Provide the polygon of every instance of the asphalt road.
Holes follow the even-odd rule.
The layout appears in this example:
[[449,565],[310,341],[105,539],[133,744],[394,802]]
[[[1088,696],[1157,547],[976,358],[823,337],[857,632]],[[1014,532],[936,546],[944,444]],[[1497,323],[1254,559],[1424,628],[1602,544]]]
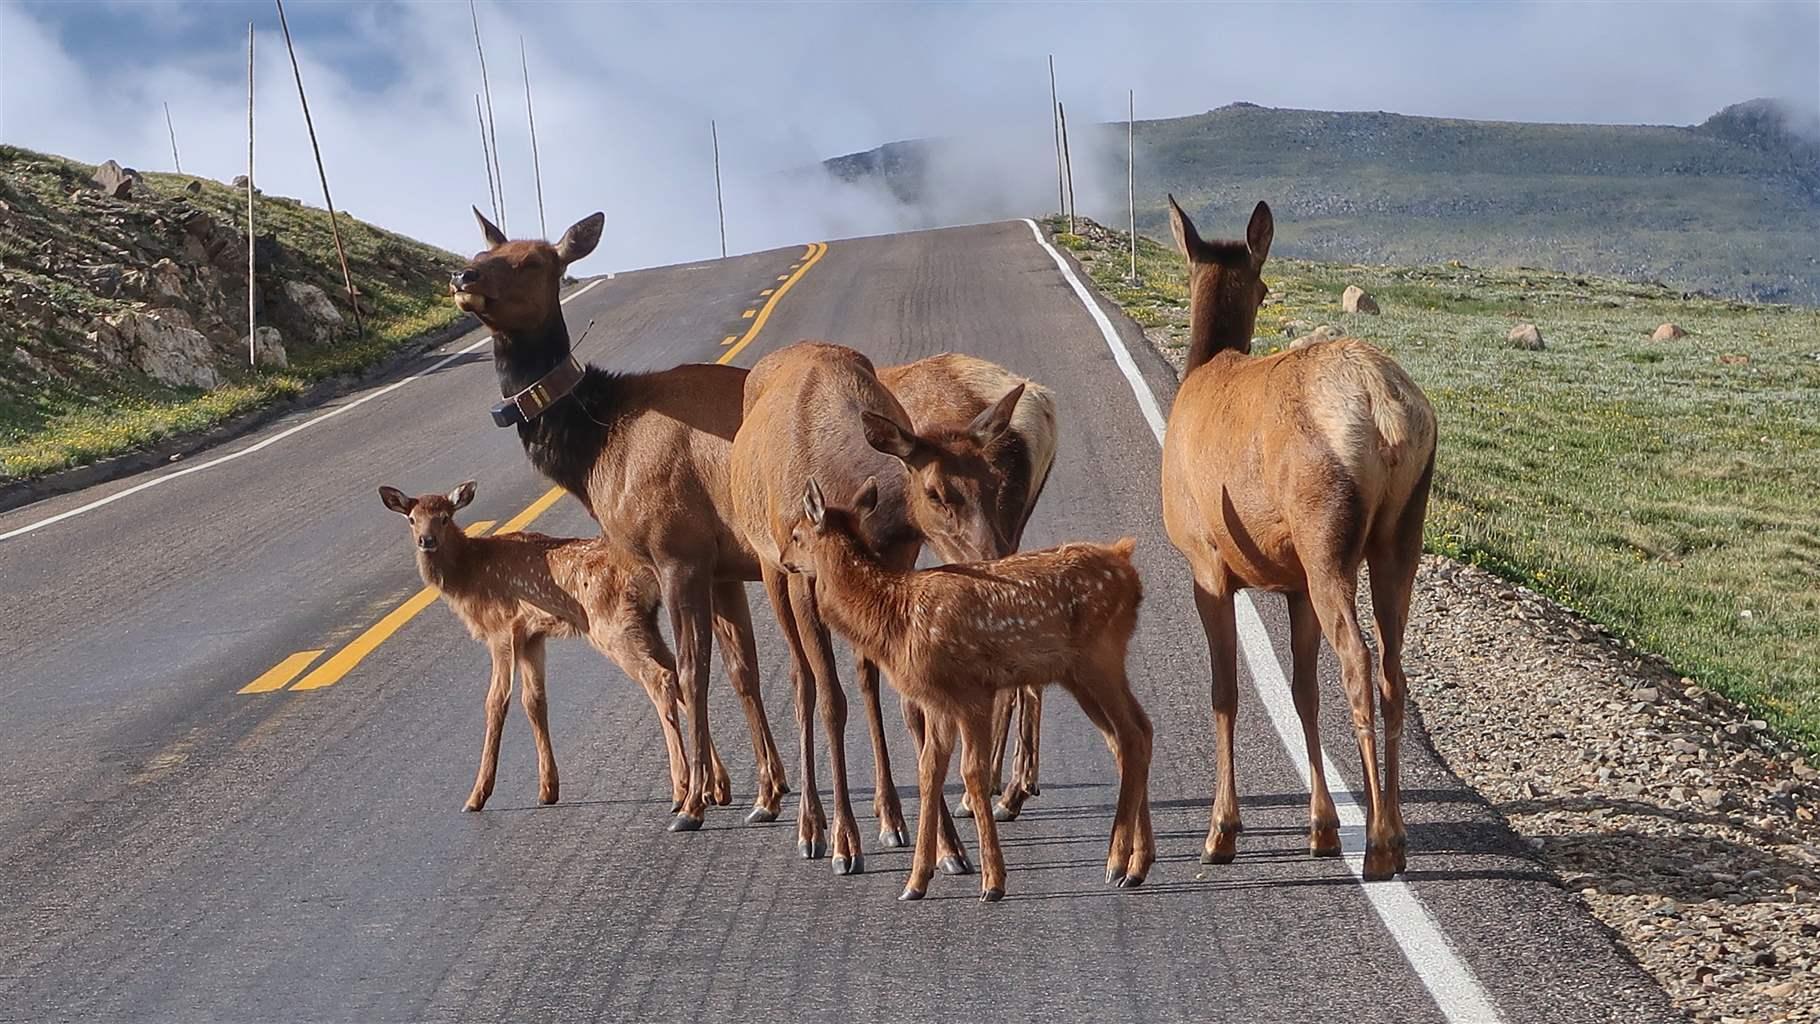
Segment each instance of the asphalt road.
[[[529,729],[513,707],[495,794],[484,814],[461,813],[479,750],[487,657],[441,606],[431,606],[373,645],[358,639],[419,590],[405,526],[376,499],[379,483],[415,492],[480,481],[471,519],[508,521],[549,490],[485,410],[498,395],[484,346],[383,395],[351,394],[332,407],[356,406],[252,453],[0,542],[0,972],[0,1021],[906,1020],[1473,1021],[1458,985],[1477,986],[1505,1021],[1674,1020],[1664,997],[1577,905],[1545,877],[1486,806],[1436,762],[1413,723],[1404,779],[1411,871],[1375,902],[1342,862],[1305,856],[1306,792],[1254,686],[1242,687],[1239,759],[1246,830],[1235,864],[1199,865],[1213,783],[1206,657],[1184,566],[1163,535],[1157,494],[1158,446],[1097,325],[1024,222],[834,242],[809,268],[800,247],[603,279],[566,306],[573,333],[598,318],[580,354],[617,370],[716,360],[786,278],[795,277],[737,363],[799,338],[838,339],[890,364],[949,349],[969,351],[1044,381],[1059,394],[1059,457],[1025,545],[1136,535],[1147,594],[1129,667],[1158,735],[1151,789],[1161,860],[1141,890],[1108,890],[1100,877],[1115,791],[1111,758],[1078,709],[1058,690],[1048,702],[1041,793],[1005,832],[1010,898],[980,905],[975,879],[938,876],[926,902],[894,903],[910,854],[867,846],[866,874],[842,879],[794,855],[792,812],[771,825],[742,825],[754,778],[742,717],[723,676],[714,680],[715,733],[734,777],[735,801],[694,834],[671,834],[663,744],[643,692],[578,641],[551,645],[551,716],[564,800],[539,808]],[[757,586],[751,587],[766,699],[787,766],[796,764],[785,651]],[[0,535],[141,484],[156,472],[0,514]],[[1360,775],[1330,664],[1323,685],[1326,748],[1349,782]],[[367,652],[329,686],[283,688],[292,654],[321,650],[301,678],[353,642]],[[857,705],[848,728],[857,811],[870,814],[869,749]],[[591,532],[580,506],[565,497],[534,520],[547,532]],[[1174,384],[1162,362],[1137,345],[1142,378],[1166,409]],[[1258,607],[1285,670],[1286,628],[1280,600],[1262,596]],[[323,414],[304,411],[221,450],[231,454]],[[914,773],[891,697],[906,809],[914,810]],[[1399,908],[1422,907],[1435,929],[1416,928]]]

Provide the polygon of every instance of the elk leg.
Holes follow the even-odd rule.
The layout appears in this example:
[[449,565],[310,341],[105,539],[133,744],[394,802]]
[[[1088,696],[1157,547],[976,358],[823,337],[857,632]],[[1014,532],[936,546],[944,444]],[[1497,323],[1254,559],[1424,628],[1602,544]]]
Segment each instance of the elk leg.
[[559,776],[549,734],[545,685],[545,639],[541,636],[527,638],[518,645],[517,665],[521,683],[520,695],[523,708],[531,726],[539,762],[539,801],[546,805],[557,803],[559,794]]
[[[938,865],[943,874],[958,875],[969,874],[972,868],[953,816],[949,813],[944,794],[936,793],[936,814],[935,819],[940,845]],[[925,734],[936,727],[938,720],[913,701],[905,700],[903,710],[919,760],[925,743]]]
[[[990,773],[991,779],[991,790],[994,795],[1002,792],[1003,765],[1010,739],[1010,733],[1015,707],[1015,694],[1011,691],[1001,691],[994,695],[992,732],[993,738]],[[971,817],[973,813],[969,795],[964,794],[952,813],[957,817]]]
[[744,710],[758,772],[758,790],[753,807],[746,817],[748,823],[773,822],[779,814],[782,796],[788,789],[785,770],[763,704],[753,629],[744,584],[736,581],[721,581],[714,588],[714,628],[727,674]]
[[940,810],[953,737],[952,728],[942,721],[928,720],[925,728],[921,724],[924,720],[919,709],[918,716],[921,739],[917,745],[918,763],[919,813],[917,833],[911,871],[899,901],[910,901],[922,899],[934,874],[942,817]]
[[834,819],[830,844],[831,863],[836,875],[863,873],[863,857],[857,822],[851,808],[845,747],[847,704],[836,669],[831,636],[820,616],[815,597],[813,579],[793,574],[789,579],[789,590],[799,634],[813,672],[817,697],[828,742]]
[[1291,685],[1294,704],[1302,725],[1311,781],[1309,850],[1314,857],[1338,857],[1342,851],[1337,813],[1324,774],[1324,759],[1319,738],[1319,697],[1317,673],[1320,627],[1311,602],[1305,593],[1292,592],[1287,595],[1290,622],[1292,666]]
[[[1367,799],[1367,844],[1362,877],[1370,882],[1393,876],[1396,856],[1392,846],[1388,817],[1383,812],[1382,790],[1377,762],[1371,660],[1356,615],[1356,576],[1337,566],[1310,566],[1308,576],[1309,596],[1323,632],[1339,657],[1343,685],[1350,703],[1353,725],[1361,760]],[[1299,544],[1298,549],[1317,550]]]
[[493,666],[485,706],[486,723],[480,765],[475,783],[464,808],[468,811],[480,811],[492,793],[495,781],[498,753],[512,680],[514,655],[512,642],[507,638],[488,644]]
[[879,842],[884,848],[899,848],[909,844],[909,835],[892,771],[880,703],[879,668],[872,662],[862,657],[857,659],[856,670],[866,707],[875,757],[875,814],[880,825]]
[[669,609],[677,651],[678,683],[684,703],[695,756],[689,760],[690,778],[683,804],[668,829],[674,832],[699,830],[702,826],[709,792],[712,758],[704,755],[711,747],[707,708],[712,611],[712,597],[708,580],[689,566],[670,566],[659,578],[664,605]]
[[796,718],[799,736],[803,790],[799,803],[797,847],[803,859],[818,859],[826,855],[826,818],[820,799],[816,776],[814,730],[816,707],[815,684],[799,634],[798,624],[792,603],[790,578],[781,571],[766,566],[762,570],[763,582],[789,649]]
[[1022,687],[1009,694],[1016,707],[1019,726],[1019,738],[1011,782],[993,810],[999,821],[1015,821],[1028,798],[1040,792],[1037,782],[1037,770],[1042,708],[1041,690],[1034,687]]
[[1148,785],[1153,748],[1154,727],[1132,692],[1122,661],[1105,675],[1109,682],[1102,702],[1114,727],[1120,782],[1120,804],[1129,803],[1126,820],[1130,851],[1119,886],[1134,887],[1142,883],[1156,859],[1155,835],[1151,821]]
[[1103,683],[1097,676],[1089,675],[1084,670],[1065,684],[1091,722],[1101,734],[1120,772],[1121,784],[1108,846],[1106,882],[1123,886],[1128,873],[1126,868],[1133,854],[1133,809],[1124,783],[1126,762],[1120,747],[1118,727],[1102,698]]
[[[992,718],[990,706],[968,709],[959,720],[961,732],[962,772],[968,794],[978,807],[989,806],[990,770],[992,737]],[[978,829],[981,853],[981,901],[995,902],[1003,898],[1005,891],[1005,868],[994,814],[975,814],[975,821]]]
[[1236,837],[1242,826],[1237,793],[1234,748],[1237,701],[1237,638],[1233,595],[1217,594],[1196,580],[1195,601],[1208,641],[1211,665],[1211,700],[1215,724],[1216,754],[1216,780],[1210,827],[1201,859],[1203,863],[1229,864],[1236,856]]
[[1406,871],[1407,847],[1406,830],[1400,806],[1400,744],[1406,701],[1407,683],[1402,663],[1402,652],[1410,599],[1416,570],[1418,546],[1405,553],[1399,551],[1371,561],[1370,581],[1380,654],[1379,698],[1384,719],[1385,747],[1383,810],[1394,860],[1394,872]]

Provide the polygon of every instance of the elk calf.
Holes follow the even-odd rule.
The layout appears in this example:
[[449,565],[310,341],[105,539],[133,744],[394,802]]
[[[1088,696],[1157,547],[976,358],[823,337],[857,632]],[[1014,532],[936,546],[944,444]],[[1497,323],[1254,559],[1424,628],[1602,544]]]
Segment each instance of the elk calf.
[[[523,707],[531,724],[539,757],[540,801],[548,805],[558,800],[558,773],[549,736],[544,682],[546,638],[582,636],[643,686],[659,715],[670,762],[673,810],[686,798],[690,775],[676,711],[680,696],[673,659],[655,625],[659,589],[652,573],[621,555],[602,539],[557,538],[537,533],[511,533],[488,537],[469,537],[453,520],[454,513],[472,502],[476,485],[470,480],[449,493],[408,497],[392,486],[378,489],[386,507],[409,518],[421,576],[492,655],[492,675],[486,703],[486,730],[478,776],[464,809],[480,811],[493,790],[499,746],[515,665],[521,678]],[[717,803],[730,801],[729,780],[711,744],[707,749]]]
[[[1109,545],[1075,543],[994,560],[915,571],[897,570],[870,550],[866,520],[879,505],[877,482],[867,479],[849,510],[826,506],[819,484],[811,478],[803,496],[803,518],[791,533],[782,558],[792,572],[812,574],[824,619],[849,638],[862,655],[879,663],[905,699],[922,708],[928,721],[919,759],[920,810],[912,872],[900,900],[921,899],[934,873],[948,756],[958,735],[962,745],[962,774],[974,808],[987,808],[996,707],[1001,692],[1056,682],[1068,690],[1104,735],[1118,765],[1120,789],[1107,862],[1107,880],[1123,887],[1139,885],[1156,858],[1147,791],[1153,728],[1128,685],[1125,660],[1141,597],[1141,582],[1131,562],[1132,538]],[[1005,870],[993,814],[979,814],[982,900],[997,901],[1005,892]]]

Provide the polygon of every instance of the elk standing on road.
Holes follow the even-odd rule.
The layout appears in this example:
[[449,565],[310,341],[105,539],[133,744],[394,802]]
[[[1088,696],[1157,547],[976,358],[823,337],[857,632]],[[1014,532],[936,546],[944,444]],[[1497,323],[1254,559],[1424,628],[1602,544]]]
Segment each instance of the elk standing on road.
[[[378,489],[385,506],[409,519],[420,574],[492,656],[492,675],[486,703],[486,732],[478,775],[465,810],[480,811],[493,790],[500,741],[515,665],[520,679],[522,704],[533,731],[539,759],[540,801],[550,805],[558,800],[559,780],[548,728],[545,682],[545,639],[582,636],[643,686],[659,715],[670,762],[673,800],[679,804],[686,796],[689,773],[677,718],[678,694],[673,660],[656,626],[657,588],[651,573],[615,552],[604,539],[556,538],[537,533],[512,533],[472,538],[454,523],[454,514],[472,501],[476,487],[470,480],[449,493],[409,497],[389,486]],[[727,772],[710,746],[708,759],[719,803],[730,799]]]
[[[738,425],[745,371],[724,365],[687,365],[652,373],[617,374],[575,362],[558,295],[564,271],[596,247],[605,218],[599,212],[572,225],[556,245],[539,240],[510,241],[477,210],[473,211],[489,247],[451,278],[456,303],[494,331],[494,361],[505,402],[497,415],[515,424],[527,454],[539,471],[579,499],[614,545],[652,572],[670,619],[677,650],[678,674],[695,752],[711,748],[706,703],[712,638],[718,637],[727,673],[744,707],[758,769],[758,793],[747,821],[775,820],[788,785],[760,697],[756,650],[743,581],[759,577],[756,559],[722,516],[727,506],[727,457]],[[692,758],[689,790],[670,828],[681,832],[700,828],[712,788],[707,758]]]
[[[1235,594],[1246,587],[1282,591],[1289,597],[1294,702],[1302,723],[1312,779],[1310,849],[1317,856],[1339,856],[1338,819],[1324,777],[1318,733],[1317,652],[1323,633],[1337,652],[1365,777],[1369,809],[1364,878],[1384,879],[1406,868],[1406,837],[1400,805],[1400,744],[1406,689],[1401,653],[1434,462],[1437,420],[1424,394],[1397,364],[1372,346],[1351,337],[1255,359],[1248,354],[1257,311],[1268,291],[1260,275],[1274,231],[1268,205],[1257,203],[1243,242],[1205,242],[1172,196],[1169,200],[1173,236],[1189,263],[1191,337],[1186,369],[1169,418],[1162,462],[1162,495],[1166,531],[1192,567],[1196,603],[1210,646],[1219,766],[1204,862],[1223,863],[1233,860],[1240,823],[1233,750],[1237,689]],[[1368,563],[1380,658],[1378,691],[1386,724],[1383,783],[1377,767],[1371,659],[1357,620],[1356,591],[1360,562]]]
[[[959,556],[973,560],[1005,545],[991,512],[998,507],[1002,476],[980,453],[1006,431],[1024,389],[1018,385],[983,413],[974,429],[953,435],[921,436],[910,429],[908,416],[864,355],[844,346],[804,341],[766,355],[754,367],[746,381],[743,421],[734,442],[731,460],[734,519],[743,538],[760,559],[765,585],[791,652],[804,777],[798,832],[799,851],[809,858],[822,854],[826,825],[814,782],[813,713],[819,702],[828,738],[835,820],[832,841],[825,844],[838,874],[861,870],[863,861],[848,794],[844,738],[846,703],[811,581],[785,572],[780,554],[801,514],[800,491],[811,476],[847,481],[853,487],[868,476],[879,476],[888,492],[868,536],[887,563],[909,569],[926,539],[935,538]],[[872,723],[881,798],[897,804],[878,707],[876,670],[862,665],[861,683]],[[950,871],[965,870],[958,837],[944,810],[945,864]],[[921,735],[921,712],[912,704],[905,708],[913,736]],[[901,845],[906,836],[885,835],[886,845]]]
[[[1047,480],[1057,446],[1055,403],[1050,390],[985,360],[951,351],[878,371],[879,380],[901,401],[915,431],[963,448],[970,441],[1003,478],[992,514],[999,544],[976,557],[999,558],[1015,552]],[[994,812],[1000,820],[1014,820],[1028,796],[1037,795],[1043,690],[1032,687],[1004,695],[997,713],[991,772],[993,793],[999,792],[1014,706],[1019,727],[1017,750],[1010,783]],[[1007,428],[993,437],[988,430],[988,414],[1013,388],[1023,387]],[[938,492],[920,488],[908,497],[935,506],[919,518],[955,505]],[[948,563],[972,560],[940,536],[930,536],[930,545]],[[964,798],[954,814],[971,814],[970,805]],[[876,695],[875,683],[867,691]]]
[[[1076,543],[995,560],[911,572],[895,567],[872,552],[878,526],[868,521],[883,511],[877,480],[866,480],[849,509],[829,507],[813,477],[802,494],[802,511],[781,555],[791,571],[813,575],[819,609],[865,656],[880,663],[904,698],[924,710],[927,722],[919,759],[920,812],[914,862],[902,899],[922,898],[935,870],[943,785],[953,742],[961,740],[963,780],[975,808],[987,807],[995,702],[1004,691],[1058,683],[1070,692],[1106,738],[1118,764],[1120,788],[1107,862],[1107,880],[1123,887],[1140,885],[1156,857],[1147,790],[1153,728],[1130,688],[1125,665],[1142,590],[1131,560],[1132,538],[1108,545]],[[981,899],[994,902],[1005,894],[1005,869],[993,814],[977,814],[981,848]]]

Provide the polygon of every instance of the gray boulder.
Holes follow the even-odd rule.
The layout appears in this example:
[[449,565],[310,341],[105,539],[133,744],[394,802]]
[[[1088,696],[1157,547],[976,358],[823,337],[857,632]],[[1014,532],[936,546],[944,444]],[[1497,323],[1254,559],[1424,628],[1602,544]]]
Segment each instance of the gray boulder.
[[1348,285],[1342,294],[1342,307],[1346,313],[1376,315],[1380,313],[1380,309],[1374,298],[1357,285]]
[[140,182],[139,174],[135,169],[123,167],[113,160],[109,160],[99,166],[91,180],[95,187],[105,194],[118,198],[130,198],[134,187]]
[[1536,325],[1529,323],[1524,323],[1513,327],[1507,335],[1507,342],[1511,347],[1523,350],[1534,351],[1542,350],[1546,347],[1541,333]]
[[88,340],[99,357],[110,364],[134,367],[166,385],[207,389],[219,386],[223,380],[213,364],[214,352],[205,335],[187,325],[187,317],[168,311],[143,311],[133,310],[104,317],[89,331]]

